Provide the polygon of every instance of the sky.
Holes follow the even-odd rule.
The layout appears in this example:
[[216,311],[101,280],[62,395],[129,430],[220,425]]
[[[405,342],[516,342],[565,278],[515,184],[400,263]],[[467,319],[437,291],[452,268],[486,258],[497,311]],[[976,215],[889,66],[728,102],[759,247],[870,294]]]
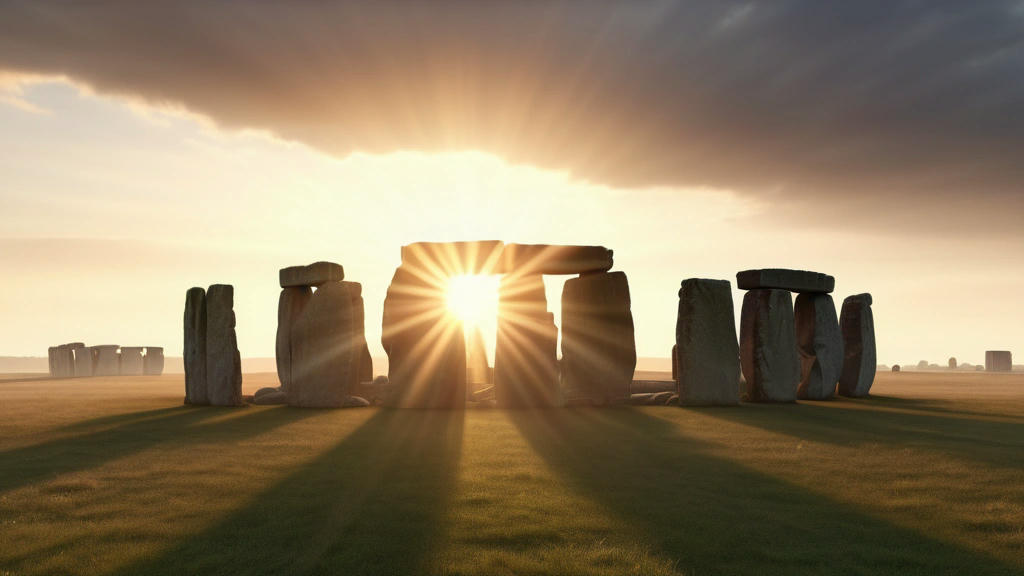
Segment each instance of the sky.
[[[180,352],[184,293],[189,286],[234,283],[241,355],[273,356],[279,268],[323,259],[342,263],[348,279],[363,283],[371,351],[378,356],[382,301],[402,244],[425,240],[497,239],[525,243],[600,244],[615,250],[615,268],[629,275],[639,356],[667,356],[673,343],[678,284],[688,277],[735,279],[737,270],[767,267],[811,269],[836,276],[836,299],[864,291],[874,295],[879,362],[982,362],[985,349],[1024,350],[1024,165],[1024,3],[829,2],[443,3],[428,9],[396,3],[281,6],[269,3],[61,4],[0,2],[0,303],[0,355],[43,355],[48,346],[68,341],[166,346],[170,355]],[[548,303],[557,316],[562,278],[548,278]]]

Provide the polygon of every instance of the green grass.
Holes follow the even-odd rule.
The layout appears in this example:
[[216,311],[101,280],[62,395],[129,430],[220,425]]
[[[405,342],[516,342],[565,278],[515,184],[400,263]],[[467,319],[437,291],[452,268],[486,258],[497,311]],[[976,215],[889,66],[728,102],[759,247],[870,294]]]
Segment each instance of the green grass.
[[[1024,376],[881,375],[875,399],[711,409],[663,407],[529,411],[470,410],[464,412],[365,410],[322,411],[269,407],[234,409],[180,406],[181,377],[0,382],[0,575],[61,574],[693,574],[1024,574]],[[247,391],[271,383],[268,375],[246,376]]]

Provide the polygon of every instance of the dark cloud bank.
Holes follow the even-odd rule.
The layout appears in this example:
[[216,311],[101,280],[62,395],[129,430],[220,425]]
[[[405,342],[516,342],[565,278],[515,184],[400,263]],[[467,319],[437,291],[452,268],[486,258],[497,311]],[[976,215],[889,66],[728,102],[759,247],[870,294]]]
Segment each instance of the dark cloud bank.
[[1024,228],[1024,2],[814,1],[800,2],[569,2],[493,2],[304,4],[179,2],[175,4],[0,2],[0,69],[64,74],[104,91],[183,105],[229,127],[258,127],[341,156],[356,151],[485,149],[514,161],[570,171],[579,178],[617,186],[679,185],[723,187],[771,200],[789,217],[813,211],[824,222],[880,216],[879,222],[940,218],[979,233]]

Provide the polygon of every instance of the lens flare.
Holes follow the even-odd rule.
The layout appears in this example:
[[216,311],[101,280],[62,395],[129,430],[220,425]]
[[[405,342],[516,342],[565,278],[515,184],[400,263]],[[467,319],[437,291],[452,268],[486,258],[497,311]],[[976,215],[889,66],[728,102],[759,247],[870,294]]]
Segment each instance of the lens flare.
[[493,322],[497,315],[499,277],[492,275],[460,275],[450,278],[447,290],[447,306],[450,313],[460,320],[467,326],[476,326],[482,323]]

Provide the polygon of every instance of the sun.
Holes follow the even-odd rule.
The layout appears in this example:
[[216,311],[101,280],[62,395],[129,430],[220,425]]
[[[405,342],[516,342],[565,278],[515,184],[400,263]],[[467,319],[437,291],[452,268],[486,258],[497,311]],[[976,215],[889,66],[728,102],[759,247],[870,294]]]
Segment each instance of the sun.
[[491,275],[458,275],[449,279],[447,291],[447,308],[451,314],[468,326],[476,326],[493,321],[497,317],[499,276]]

